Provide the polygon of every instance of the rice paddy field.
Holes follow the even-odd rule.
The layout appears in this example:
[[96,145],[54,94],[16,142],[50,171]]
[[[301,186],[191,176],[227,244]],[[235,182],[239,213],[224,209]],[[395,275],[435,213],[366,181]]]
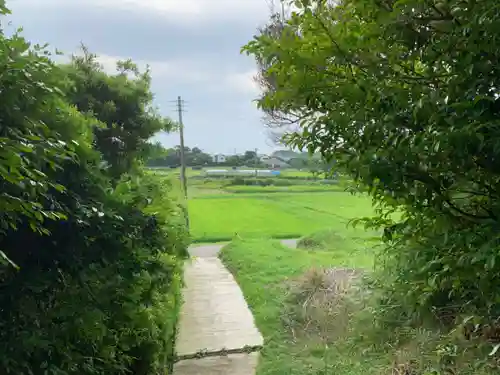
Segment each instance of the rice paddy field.
[[[286,170],[277,178],[255,180],[255,183],[269,184],[265,186],[254,185],[252,180],[243,182],[232,179],[221,179],[205,178],[188,174],[188,207],[191,235],[193,242],[212,242],[229,241],[235,238],[298,238],[321,230],[332,229],[344,232],[349,230],[348,236],[356,236],[356,232],[365,232],[361,229],[347,228],[349,220],[372,215],[371,199],[362,195],[353,195],[345,190],[345,184],[329,181],[311,180],[311,173],[307,174],[303,171]],[[178,185],[178,170],[154,170],[155,174],[165,175]]]
[[345,228],[350,219],[366,216],[371,214],[370,202],[366,197],[354,196],[346,192],[282,193],[275,192],[271,193],[265,191],[261,193],[204,195],[189,200],[188,206],[190,215],[191,233],[194,241],[213,242],[217,241],[230,240],[235,236],[248,237],[297,238],[309,233],[324,229],[339,227]]
[[[295,179],[286,186],[276,186],[234,185],[229,180],[189,179],[188,204],[191,237],[194,242],[208,242],[229,241],[236,237],[298,238],[320,230],[335,228],[344,230],[351,219],[372,215],[371,202],[368,197],[347,193],[343,187],[333,184],[321,184],[307,180]],[[281,177],[279,185],[287,178]]]

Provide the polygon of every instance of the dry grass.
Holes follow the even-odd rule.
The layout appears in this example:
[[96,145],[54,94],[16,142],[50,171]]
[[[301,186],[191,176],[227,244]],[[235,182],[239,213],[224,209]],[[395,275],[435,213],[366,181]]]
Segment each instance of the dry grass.
[[[368,288],[363,282],[364,272],[358,269],[346,268],[320,268],[316,267],[310,269],[298,277],[287,282],[287,294],[283,304],[281,320],[291,335],[298,341],[306,339],[309,345],[318,345],[324,347],[325,353],[333,346],[343,341],[347,341],[355,334],[359,334],[359,314],[366,308],[369,301]],[[435,341],[423,329],[417,338],[413,329],[412,338],[406,343],[389,351],[386,355],[393,359],[374,373],[382,375],[425,375],[430,374],[425,370],[428,363],[421,355],[428,350],[423,347],[426,343]]]
[[[365,286],[362,281],[364,273],[360,270],[347,268],[311,268],[299,277],[288,282],[287,289],[287,298],[285,299],[282,318],[284,326],[288,328],[295,339],[300,339],[299,335],[305,336],[310,341],[323,346],[326,354],[329,347],[349,338],[353,333],[353,323],[356,323],[356,317],[367,305],[362,301],[366,301]],[[380,375],[423,375],[428,373],[423,370],[424,366],[418,359],[423,351],[419,343],[428,342],[428,338],[423,337],[426,331],[422,331],[422,337],[412,340],[398,348],[394,348],[392,365],[388,363],[387,367],[380,369]]]
[[359,281],[362,274],[359,270],[344,268],[312,268],[297,278],[287,283],[287,294],[283,306],[282,321],[294,337],[300,334],[318,338],[323,344],[328,345],[345,334],[350,318],[354,312],[361,307],[358,299],[353,298],[354,287]]

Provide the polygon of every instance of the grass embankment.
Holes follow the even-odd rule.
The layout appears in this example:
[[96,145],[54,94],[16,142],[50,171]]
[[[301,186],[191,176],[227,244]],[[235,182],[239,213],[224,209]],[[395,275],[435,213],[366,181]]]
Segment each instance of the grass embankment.
[[288,180],[282,178],[274,180],[279,184],[272,184],[265,186],[257,184],[259,182],[271,183],[264,179],[257,181],[255,185],[248,184],[246,185],[238,185],[232,184],[232,180],[228,179],[210,180],[190,180],[188,188],[188,197],[193,198],[205,195],[234,194],[291,193],[310,193],[333,192],[345,192],[345,184],[341,183],[337,184],[327,184],[316,181],[302,180]]
[[210,242],[230,240],[237,234],[244,237],[297,238],[312,232],[328,228],[343,230],[350,219],[371,214],[371,204],[369,198],[362,196],[354,196],[345,192],[318,192],[309,194],[305,193],[282,193],[218,194],[194,196],[189,202],[189,207],[191,226],[191,234],[194,241],[201,242]]
[[[347,229],[335,235],[332,230],[325,236],[336,241],[324,248],[311,251],[300,249],[289,249],[272,240],[236,240],[222,250],[221,259],[235,276],[255,317],[257,326],[263,334],[265,343],[257,374],[262,375],[316,375],[320,374],[351,375],[375,373],[371,371],[378,362],[384,362],[385,358],[377,359],[354,355],[351,345],[345,341],[337,341],[339,334],[336,330],[335,323],[344,324],[345,318],[331,314],[322,318],[329,321],[329,335],[321,335],[315,320],[297,319],[308,303],[307,298],[298,305],[296,299],[304,297],[304,286],[301,287],[302,296],[291,293],[291,280],[297,280],[308,271],[312,275],[321,276],[310,269],[342,267],[371,269],[373,262],[373,253],[368,243],[362,240],[367,235],[350,239]],[[320,284],[308,286],[316,288]],[[346,327],[339,327],[342,331]]]
[[480,342],[461,338],[460,332],[451,333],[436,326],[409,326],[404,316],[395,316],[384,310],[387,306],[378,305],[383,299],[377,290],[362,282],[361,273],[369,276],[377,250],[377,243],[373,241],[373,234],[345,229],[344,231],[330,230],[318,232],[299,241],[299,249],[286,248],[274,240],[256,239],[234,241],[223,249],[219,256],[236,278],[255,317],[257,326],[264,336],[264,345],[257,375],[444,375],[489,375],[498,374],[498,365],[493,358],[477,346]]
[[343,188],[335,185],[315,185],[310,184],[306,185],[277,186],[228,186],[223,188],[223,190],[229,193],[242,193],[246,194],[255,193],[284,193],[288,192],[303,193],[328,192],[342,192],[345,190]]

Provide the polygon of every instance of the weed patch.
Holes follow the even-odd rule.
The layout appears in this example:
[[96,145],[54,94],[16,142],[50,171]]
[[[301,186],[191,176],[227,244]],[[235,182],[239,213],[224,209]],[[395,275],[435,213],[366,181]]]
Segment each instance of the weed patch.
[[290,333],[295,337],[299,334],[307,335],[309,339],[318,340],[327,346],[333,343],[344,335],[349,323],[352,313],[360,307],[352,296],[353,284],[360,279],[361,272],[355,269],[337,268],[312,268],[289,283],[283,307],[282,318],[284,325],[289,328]]
[[[235,276],[255,317],[257,325],[264,336],[265,341],[257,375],[285,374],[300,375],[335,374],[335,367],[348,350],[333,344],[336,340],[323,338],[341,336],[343,332],[334,326],[335,318],[343,309],[351,307],[340,303],[352,269],[370,269],[372,262],[371,255],[352,251],[348,248],[334,252],[307,252],[301,249],[292,249],[281,246],[277,241],[257,239],[239,239],[225,247],[220,254],[222,260]],[[363,359],[355,364],[364,373],[373,363],[365,363]],[[337,303],[327,300],[332,294],[338,296]],[[330,311],[320,311],[320,306],[329,305]],[[346,271],[331,272],[335,268],[342,268]],[[328,282],[332,280],[336,280],[336,288]]]

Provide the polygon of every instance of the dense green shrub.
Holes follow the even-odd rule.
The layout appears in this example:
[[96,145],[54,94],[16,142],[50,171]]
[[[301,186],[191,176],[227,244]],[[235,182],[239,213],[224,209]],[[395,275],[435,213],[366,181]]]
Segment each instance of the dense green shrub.
[[[17,34],[9,38],[0,33],[0,219],[0,248],[5,261],[0,269],[0,374],[159,374],[172,363],[174,337],[182,276],[179,262],[186,254],[187,238],[181,211],[169,196],[169,185],[153,176],[141,174],[133,147],[119,152],[126,162],[128,175],[103,167],[105,145],[94,142],[94,134],[107,125],[89,114],[72,107],[64,93],[68,85],[67,70],[54,65],[42,50],[37,51]],[[151,128],[129,140],[132,145],[140,144]],[[141,103],[130,99],[124,106],[141,107]],[[123,86],[133,91],[134,85],[128,85],[123,77]]]
[[[46,193],[51,190],[61,191],[65,188],[52,179],[50,174],[56,173],[61,164],[74,158],[73,143],[66,143],[61,140],[57,130],[64,130],[64,126],[59,126],[55,129],[48,127],[45,121],[48,113],[53,113],[54,125],[59,125],[64,121],[58,113],[64,109],[51,87],[58,79],[48,59],[36,56],[32,53],[28,53],[29,45],[25,40],[16,34],[8,40],[0,35],[3,49],[0,58],[2,65],[0,80],[0,179],[0,186],[2,193],[0,197],[0,233],[15,226],[21,218],[25,218],[34,229],[43,231],[40,225],[45,219],[58,219],[62,216],[57,203],[47,204],[51,197]],[[79,126],[78,121],[85,121],[79,118],[74,122]],[[45,84],[36,84],[41,81]]]

